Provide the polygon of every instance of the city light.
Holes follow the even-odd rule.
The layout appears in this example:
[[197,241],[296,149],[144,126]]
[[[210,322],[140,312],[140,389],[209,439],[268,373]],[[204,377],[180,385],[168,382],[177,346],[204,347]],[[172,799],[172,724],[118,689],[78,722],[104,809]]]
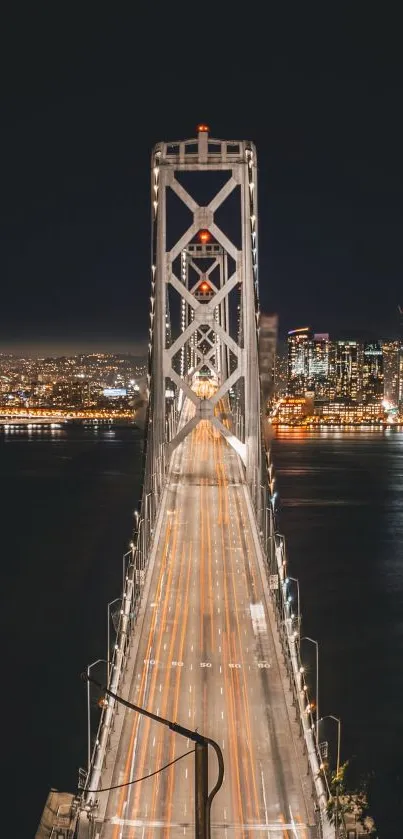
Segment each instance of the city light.
[[297,427],[308,430],[326,426],[342,428],[358,427],[387,428],[403,424],[403,344],[399,341],[380,342],[374,340],[365,342],[349,339],[332,341],[328,333],[313,333],[309,326],[288,330],[287,359],[278,359],[276,366],[276,385],[268,407],[268,415],[270,423],[281,428]]
[[139,363],[129,355],[90,353],[72,356],[41,359],[33,358],[23,358],[2,354],[0,360],[0,423],[3,427],[18,424],[31,427],[29,420],[37,420],[40,425],[55,425],[71,420],[93,420],[112,421],[118,418],[133,421],[136,411],[141,399],[141,389],[145,383],[146,363]]

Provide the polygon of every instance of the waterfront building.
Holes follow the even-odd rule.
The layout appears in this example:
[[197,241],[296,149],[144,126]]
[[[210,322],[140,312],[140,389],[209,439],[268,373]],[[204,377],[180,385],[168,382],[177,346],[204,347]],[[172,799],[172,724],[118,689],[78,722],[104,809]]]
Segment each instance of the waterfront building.
[[349,340],[334,341],[331,350],[331,360],[330,365],[334,371],[329,383],[330,385],[330,398],[345,401],[359,401],[361,394],[361,376],[363,349],[362,344],[357,341]]
[[290,396],[303,397],[309,388],[309,360],[311,331],[309,327],[303,327],[289,331],[288,336],[288,358],[287,381],[287,391]]
[[370,403],[380,405],[384,397],[384,386],[383,357],[382,348],[379,342],[374,342],[363,344],[362,367],[362,399],[364,403]]
[[331,425],[356,425],[379,424],[385,421],[386,417],[383,409],[380,403],[374,402],[369,403],[347,400],[340,400],[334,401],[322,400],[319,405],[315,400],[314,421],[319,423]]
[[274,424],[287,425],[299,425],[303,423],[310,412],[312,412],[312,405],[309,400],[302,397],[285,396],[280,399],[276,409],[274,420]]
[[400,376],[400,362],[402,354],[401,345],[400,341],[396,340],[394,341],[384,341],[382,344],[384,387],[383,397],[385,402],[389,408],[393,409],[397,408],[399,404]]
[[313,392],[316,398],[324,398],[329,396],[329,368],[330,342],[328,333],[315,333],[308,346],[308,366],[309,390]]

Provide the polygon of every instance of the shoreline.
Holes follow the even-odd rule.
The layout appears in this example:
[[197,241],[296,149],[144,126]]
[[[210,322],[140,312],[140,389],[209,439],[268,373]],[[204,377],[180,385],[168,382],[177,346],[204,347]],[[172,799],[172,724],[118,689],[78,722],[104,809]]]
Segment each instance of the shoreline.
[[349,424],[325,423],[327,424],[303,425],[270,425],[271,429],[274,434],[279,431],[284,432],[311,432],[334,431],[346,433],[357,432],[382,432],[389,431],[399,432],[403,431],[403,423],[395,424]]
[[16,420],[0,420],[0,430],[8,431],[12,429],[31,430],[36,430],[63,429],[75,427],[87,427],[108,426],[134,428],[140,428],[134,419],[118,418],[106,418],[92,419],[76,418],[68,419],[60,418],[56,420],[47,419],[42,421],[30,418],[25,420],[20,419]]

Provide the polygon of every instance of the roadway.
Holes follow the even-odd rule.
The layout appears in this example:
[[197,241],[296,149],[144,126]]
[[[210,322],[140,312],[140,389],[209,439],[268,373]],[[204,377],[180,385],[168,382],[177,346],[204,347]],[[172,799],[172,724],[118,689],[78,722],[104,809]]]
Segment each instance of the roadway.
[[[139,620],[130,688],[124,694],[130,701],[214,738],[222,748],[225,765],[224,783],[212,804],[212,837],[257,837],[309,839],[313,822],[312,801],[301,745],[290,703],[277,641],[273,638],[264,571],[256,547],[256,528],[250,509],[237,455],[207,419],[201,422],[174,452],[155,554]],[[133,711],[120,709],[124,717],[118,745],[107,758],[115,763],[107,786],[121,785],[146,776],[144,781],[99,794],[100,809],[105,815],[99,839],[164,839],[194,835],[194,757],[191,742]],[[217,779],[217,760],[210,748],[209,789]],[[188,755],[160,773],[146,777],[187,751]]]

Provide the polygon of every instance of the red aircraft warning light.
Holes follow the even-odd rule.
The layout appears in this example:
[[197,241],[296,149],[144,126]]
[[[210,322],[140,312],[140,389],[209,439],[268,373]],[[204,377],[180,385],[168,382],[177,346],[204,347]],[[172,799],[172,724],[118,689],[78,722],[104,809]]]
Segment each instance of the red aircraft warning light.
[[197,128],[198,133],[205,132],[203,133],[208,133],[209,131],[210,130],[208,125],[206,124],[199,124],[198,123]]
[[211,239],[211,235],[209,231],[207,230],[200,230],[198,234],[199,241],[203,243],[203,244],[209,242]]
[[211,288],[209,284],[205,281],[203,281],[200,286],[200,289],[204,292],[211,291]]

